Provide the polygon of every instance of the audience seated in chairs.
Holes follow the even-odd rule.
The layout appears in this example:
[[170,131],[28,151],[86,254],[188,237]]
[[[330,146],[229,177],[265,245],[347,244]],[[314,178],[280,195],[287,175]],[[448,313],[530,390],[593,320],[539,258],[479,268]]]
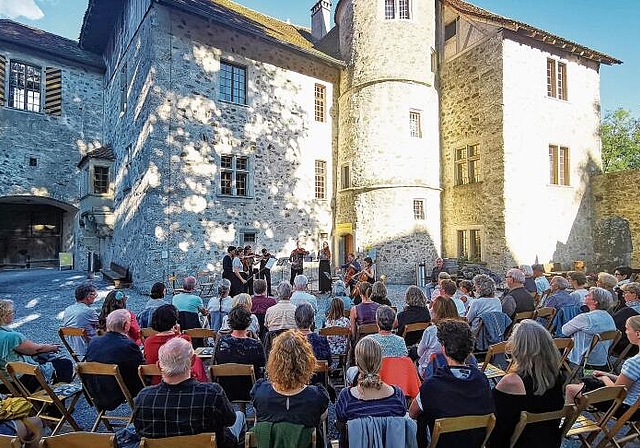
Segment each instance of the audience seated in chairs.
[[[40,344],[27,339],[23,334],[8,327],[13,321],[15,313],[13,300],[0,300],[0,374],[8,378],[6,371],[6,364],[10,362],[19,361],[38,366],[46,379],[50,382],[71,382],[73,377],[73,361],[59,354],[60,346],[55,344]],[[39,386],[34,378],[25,376],[23,382],[26,388],[34,392]]]
[[338,280],[333,284],[332,291],[332,296],[341,300],[344,306],[344,310],[349,311],[353,306],[353,300],[348,296],[347,292],[347,288],[342,280]]
[[[347,421],[354,419],[368,416],[375,417],[383,417],[404,416],[406,412],[406,404],[403,391],[398,386],[391,386],[383,382],[380,376],[380,371],[382,364],[382,350],[379,343],[373,339],[367,337],[359,341],[355,348],[355,357],[358,375],[357,386],[347,387],[342,390],[336,402],[336,425],[344,435],[344,429]],[[348,446],[343,442],[342,446]]]
[[622,337],[615,349],[617,353],[619,353],[626,348],[629,344],[625,331],[625,325],[628,318],[640,314],[640,283],[634,282],[628,282],[621,286],[622,296],[625,306],[619,309],[613,316],[616,328],[622,332]]
[[[586,297],[584,302],[590,311],[585,313],[580,314],[567,323],[562,327],[562,331],[565,336],[570,337],[574,340],[574,347],[569,356],[569,361],[574,365],[579,364],[584,353],[588,350],[593,336],[607,331],[617,330],[613,319],[607,311],[611,306],[612,299],[610,292],[602,288],[596,287],[592,287]],[[595,367],[606,367],[610,341],[605,341],[598,344],[587,360],[587,365]]]
[[[397,312],[397,335],[403,335],[404,331],[405,325],[413,323],[429,323],[431,320],[431,316],[427,306],[426,297],[422,289],[416,286],[409,286],[405,293],[405,306],[403,311]],[[409,334],[405,340],[406,347],[408,347],[418,343],[420,339],[420,333],[415,334]]]
[[585,273],[581,271],[569,271],[566,276],[573,290],[570,294],[574,299],[575,303],[581,306],[584,305],[586,295],[588,291],[585,287],[587,282],[587,278]]
[[262,343],[258,340],[248,337],[247,332],[252,320],[250,313],[244,305],[239,305],[231,309],[227,317],[231,330],[230,334],[220,336],[216,345],[213,361],[216,364],[234,363],[243,364],[252,364],[254,367],[254,373],[257,378],[262,377],[262,373],[265,365],[265,353]]
[[[94,338],[90,343],[86,354],[85,361],[117,365],[123,380],[131,396],[136,396],[142,387],[138,375],[138,366],[144,363],[144,359],[138,345],[128,337],[131,321],[131,315],[128,309],[118,309],[110,313],[106,319],[106,326],[107,332],[102,336]],[[96,405],[100,409],[113,410],[123,403],[125,399],[119,386],[113,377],[94,376],[87,381]]]
[[524,288],[525,276],[519,269],[511,269],[507,271],[505,278],[507,286],[510,290],[501,298],[502,310],[513,322],[516,313],[528,311],[534,311],[535,307],[532,295]]
[[550,283],[551,294],[544,300],[543,307],[552,307],[557,310],[563,307],[569,306],[573,306],[578,304],[573,296],[571,296],[567,290],[570,286],[569,282],[565,277],[559,276],[553,276]]
[[207,309],[209,313],[210,321],[210,328],[215,331],[219,331],[222,324],[223,319],[231,309],[233,300],[230,295],[231,283],[228,279],[224,278],[220,280],[217,288],[218,296],[210,299],[207,305]]
[[[158,360],[158,353],[160,348],[168,341],[176,337],[184,339],[191,342],[191,337],[181,334],[178,322],[178,312],[174,305],[163,305],[154,312],[152,320],[152,327],[157,333],[145,339],[144,344],[144,355],[147,364],[155,364]],[[192,377],[201,382],[209,382],[201,359],[197,357],[193,357]],[[152,377],[152,384],[157,384],[160,380],[158,377]]]
[[198,295],[194,294],[195,287],[197,281],[195,277],[191,276],[186,276],[183,281],[183,291],[173,297],[172,303],[181,314],[180,321],[182,330],[193,328],[203,327],[200,323],[199,316],[201,315],[205,316],[209,314],[208,310],[204,306],[202,299]]
[[294,314],[295,312],[296,306],[291,303],[290,299],[292,292],[291,286],[287,281],[282,281],[277,287],[276,291],[278,296],[278,302],[274,305],[268,308],[265,314],[265,325],[268,331],[271,332],[284,329],[292,329],[296,327]]
[[77,336],[69,337],[67,341],[81,360],[84,356],[89,342],[92,337],[96,336],[99,316],[96,310],[90,307],[94,302],[98,295],[95,286],[89,283],[83,283],[75,289],[75,303],[67,307],[63,312],[62,327],[75,327],[84,329],[86,333],[86,337]]
[[140,328],[145,328],[150,327],[153,313],[157,308],[168,303],[164,298],[166,294],[166,288],[165,284],[161,282],[153,283],[150,294],[150,298],[145,305],[144,309],[137,315],[137,320]]
[[[246,309],[251,313],[252,304],[252,300],[250,295],[246,293],[240,293],[233,298],[232,303],[232,308],[239,306],[242,306]],[[254,314],[250,314],[250,324],[247,330],[254,335],[258,335],[260,328],[258,318]],[[222,326],[221,324],[220,331],[222,333],[228,333],[232,330],[228,322],[228,315],[223,317]]]
[[537,292],[537,288],[535,280],[533,276],[533,268],[529,265],[520,265],[519,268],[523,273],[525,277],[524,287],[529,293],[534,294]]
[[211,432],[216,434],[216,440],[219,447],[235,448],[240,441],[245,424],[245,416],[240,412],[235,410],[218,383],[201,383],[194,380],[191,376],[192,359],[196,357],[189,341],[179,338],[173,338],[161,347],[158,354],[159,366],[162,373],[162,382],[157,385],[145,387],[134,400],[133,426],[138,437],[160,438],[189,435]]
[[[309,381],[313,375],[316,364],[316,360],[311,346],[305,336],[298,331],[289,330],[275,338],[267,363],[267,375],[270,380],[258,379],[251,393],[258,422],[267,422],[275,424],[284,422],[291,424],[301,425],[307,429],[298,434],[302,437],[305,433],[309,437],[314,428],[319,429],[321,423],[326,417],[329,400],[328,393],[322,385],[309,385]],[[291,446],[301,446],[292,440]],[[316,446],[324,446],[322,440]],[[278,429],[274,427],[272,432]]]
[[[583,392],[588,392],[601,387],[610,386],[624,386],[628,389],[622,405],[615,412],[615,417],[619,418],[640,399],[640,354],[638,354],[624,361],[620,375],[596,370],[589,376],[584,378],[584,382],[577,384],[571,384],[566,386],[566,404],[574,404],[576,398],[580,396]],[[631,344],[640,346],[640,316],[633,316],[628,319],[626,323],[626,335]],[[595,406],[603,412],[607,411],[612,403],[606,402],[604,403],[599,403]],[[632,421],[636,421],[640,420],[640,410],[634,413],[628,420]],[[591,288],[590,294],[596,289],[603,289],[601,288]]]
[[[297,327],[297,331],[304,335],[311,345],[315,358],[319,361],[326,361],[329,367],[332,362],[332,356],[327,337],[311,331],[311,327],[315,319],[314,311],[311,304],[302,301],[297,307],[295,311],[295,319]],[[324,383],[325,379],[322,374],[318,373],[311,378],[311,383]]]
[[[98,330],[101,334],[107,331],[106,320],[108,315],[112,312],[119,309],[126,309],[127,297],[123,291],[113,290],[108,293],[104,301],[98,321]],[[130,339],[138,345],[141,344],[140,326],[133,311],[127,310],[131,317],[131,323],[127,334]]]
[[[465,364],[472,351],[474,343],[470,327],[466,322],[452,319],[447,319],[437,322],[437,337],[442,346],[442,355],[447,363],[435,370],[433,377],[425,380],[420,388],[420,393],[411,404],[409,412],[412,418],[418,418],[418,446],[427,447],[426,430],[427,426],[432,433],[436,418],[453,417],[469,415],[484,415],[493,412],[494,408],[489,382],[483,373],[476,368]],[[462,433],[442,435],[441,446],[480,446],[484,437],[484,431],[469,431]]]
[[252,298],[252,306],[250,311],[257,317],[260,328],[259,332],[257,334],[261,340],[266,332],[266,328],[264,323],[265,319],[266,310],[270,307],[276,304],[276,300],[272,297],[268,297],[266,294],[267,288],[267,282],[263,279],[256,279],[254,282],[254,295]]
[[[491,435],[489,446],[496,447],[509,446],[509,441],[522,412],[541,413],[562,410],[564,405],[563,388],[563,379],[559,371],[560,358],[549,332],[541,325],[530,319],[525,319],[515,327],[507,343],[507,350],[512,356],[512,366],[508,374],[501,379],[493,390],[493,396],[496,409],[496,425]],[[560,420],[553,420],[527,426],[518,440],[518,448],[553,447],[559,448],[561,444]]]
[[359,287],[360,291],[361,302],[357,305],[352,307],[350,311],[350,317],[352,336],[354,339],[356,336],[357,326],[365,324],[376,323],[376,311],[381,304],[372,301],[371,296],[372,288],[371,284],[367,282],[363,282]]
[[613,275],[606,272],[600,272],[597,276],[596,286],[604,289],[610,292],[612,297],[612,302],[609,311],[613,313],[619,309],[620,303],[618,295],[615,290],[618,283],[618,279]]
[[420,357],[418,363],[418,372],[421,378],[425,379],[433,374],[433,370],[428,369],[433,356],[437,353],[442,353],[442,347],[437,337],[437,328],[436,323],[444,319],[461,319],[458,314],[457,308],[451,299],[440,296],[431,303],[431,316],[433,324],[426,328],[418,345],[417,353]]
[[550,283],[546,278],[544,274],[545,270],[543,264],[535,264],[531,266],[532,272],[533,277],[535,282],[537,294],[542,297],[550,288]]
[[370,297],[372,301],[377,303],[381,305],[385,305],[389,306],[393,305],[387,296],[387,289],[383,281],[377,281],[372,284],[371,293]]
[[468,321],[473,331],[475,332],[480,323],[479,315],[491,312],[502,312],[502,305],[500,300],[496,296],[496,284],[492,278],[485,274],[478,274],[473,279],[474,287],[477,299],[472,300],[466,315]]
[[396,318],[396,314],[392,307],[381,305],[376,311],[376,324],[378,328],[378,333],[369,335],[366,337],[376,340],[382,348],[382,357],[403,357],[408,356],[408,351],[404,339],[397,335],[392,333],[392,329]]

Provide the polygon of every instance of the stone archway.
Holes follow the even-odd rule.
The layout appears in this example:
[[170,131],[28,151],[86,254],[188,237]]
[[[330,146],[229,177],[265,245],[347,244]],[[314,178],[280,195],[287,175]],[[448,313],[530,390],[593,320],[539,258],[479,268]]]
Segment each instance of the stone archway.
[[70,204],[44,197],[30,196],[6,196],[0,198],[0,267],[12,267],[23,268],[41,266],[56,266],[58,262],[58,253],[68,251],[73,247],[74,222],[77,208]]

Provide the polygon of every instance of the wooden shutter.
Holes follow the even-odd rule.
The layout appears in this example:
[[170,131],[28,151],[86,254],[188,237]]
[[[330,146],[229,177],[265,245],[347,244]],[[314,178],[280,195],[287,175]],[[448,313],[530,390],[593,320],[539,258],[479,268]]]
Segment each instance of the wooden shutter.
[[0,55],[0,106],[4,106],[5,104],[5,84],[6,72],[6,58],[2,55]]
[[46,82],[45,89],[45,112],[48,114],[59,116],[61,115],[62,91],[62,80],[61,71],[59,68],[49,67],[45,67],[45,78]]

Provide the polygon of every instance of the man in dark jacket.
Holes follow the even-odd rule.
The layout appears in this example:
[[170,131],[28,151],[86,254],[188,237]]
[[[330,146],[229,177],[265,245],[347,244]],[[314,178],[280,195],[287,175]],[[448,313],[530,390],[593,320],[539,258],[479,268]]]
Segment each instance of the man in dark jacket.
[[535,308],[533,298],[524,286],[525,280],[525,275],[521,270],[513,268],[506,272],[506,283],[509,291],[502,299],[502,311],[506,314],[513,320],[516,313],[528,311],[533,311]]
[[[127,335],[131,325],[131,312],[125,309],[112,311],[106,318],[107,334],[92,339],[87,350],[85,361],[109,364],[117,364],[121,375],[132,397],[135,397],[143,387],[137,373],[138,366],[145,363],[140,348]],[[124,396],[114,377],[92,376],[88,382],[90,393],[99,409],[113,410],[125,401]]]

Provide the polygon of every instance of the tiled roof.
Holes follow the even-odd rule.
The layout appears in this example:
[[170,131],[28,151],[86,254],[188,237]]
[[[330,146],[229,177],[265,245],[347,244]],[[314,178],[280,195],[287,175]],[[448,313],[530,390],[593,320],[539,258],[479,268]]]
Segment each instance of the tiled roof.
[[522,22],[501,16],[461,0],[443,0],[443,3],[455,9],[462,14],[469,16],[473,18],[485,21],[512,31],[516,33],[542,42],[551,45],[560,49],[600,63],[611,65],[614,64],[621,64],[622,61],[577,43],[553,34]]
[[[332,64],[343,65],[341,61],[317,49],[309,28],[295,25],[266,15],[229,0],[155,0],[155,2],[179,9],[189,13],[204,17],[223,26],[241,30],[254,35],[280,44],[297,51],[320,58]],[[100,54],[105,48],[109,35],[118,12],[122,7],[122,0],[103,1],[99,0],[89,0],[82,27],[80,41],[82,47]]]
[[56,56],[57,58],[66,60],[97,68],[104,69],[104,64],[102,58],[94,54],[81,49],[76,41],[72,40],[35,28],[30,27],[13,21],[8,19],[0,19],[0,41],[6,42],[20,47],[24,47],[31,50]]
[[223,25],[244,30],[254,35],[276,41],[289,47],[323,59],[330,62],[342,65],[342,62],[316,48],[309,28],[296,25],[274,18],[253,10],[230,0],[156,0],[159,2],[179,8],[189,12],[204,16]]
[[115,156],[113,150],[108,146],[102,146],[85,154],[78,163],[77,166],[79,167],[83,165],[86,160],[93,158],[97,159],[110,160],[115,160]]

